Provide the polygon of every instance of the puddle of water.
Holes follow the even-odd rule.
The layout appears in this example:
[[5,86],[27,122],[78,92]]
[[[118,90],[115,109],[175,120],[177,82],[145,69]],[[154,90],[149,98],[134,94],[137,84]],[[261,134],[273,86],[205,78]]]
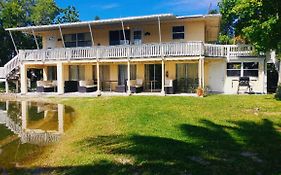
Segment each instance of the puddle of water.
[[70,107],[59,104],[54,104],[38,102],[20,101],[22,102],[10,101],[0,101],[0,169],[10,168],[20,166],[20,162],[27,160],[31,160],[36,157],[39,157],[45,147],[58,142],[63,134],[71,125],[74,122],[75,116],[74,110]]

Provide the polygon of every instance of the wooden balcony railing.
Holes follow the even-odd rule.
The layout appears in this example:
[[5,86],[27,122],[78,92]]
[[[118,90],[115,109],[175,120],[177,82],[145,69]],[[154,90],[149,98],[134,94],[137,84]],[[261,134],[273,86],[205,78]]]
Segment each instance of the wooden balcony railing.
[[132,58],[144,58],[167,57],[188,57],[197,56],[220,57],[224,57],[228,58],[233,57],[253,56],[254,54],[252,46],[244,45],[221,45],[205,44],[201,42],[182,42],[178,43],[171,43],[132,45],[110,46],[102,46],[83,48],[62,48],[43,50],[20,50],[19,58],[23,61],[41,61],[64,60],[81,60],[104,59],[109,59]]

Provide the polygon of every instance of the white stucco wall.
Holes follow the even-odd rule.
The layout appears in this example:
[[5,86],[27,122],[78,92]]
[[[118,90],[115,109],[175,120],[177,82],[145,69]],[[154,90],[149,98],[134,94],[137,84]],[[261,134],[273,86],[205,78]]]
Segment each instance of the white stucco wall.
[[[239,77],[228,77],[226,67],[227,63],[227,59],[223,59],[219,60],[210,60],[208,63],[208,68],[207,85],[210,89],[211,92],[218,93],[233,94],[237,94],[239,79]],[[244,59],[232,60],[229,62],[259,62],[259,76],[257,77],[250,77],[250,84],[253,90],[253,92],[258,93],[267,93],[267,86],[266,67],[264,64],[264,59],[262,58],[256,58],[252,59]],[[247,88],[241,88],[241,92]]]

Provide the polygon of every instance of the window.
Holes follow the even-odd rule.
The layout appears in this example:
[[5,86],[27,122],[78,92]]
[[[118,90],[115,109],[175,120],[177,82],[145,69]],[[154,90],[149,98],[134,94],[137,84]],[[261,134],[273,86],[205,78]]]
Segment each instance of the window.
[[73,65],[69,66],[69,80],[76,81],[81,80],[85,80],[85,66],[81,65],[77,66],[79,65]]
[[257,62],[244,62],[243,65],[243,76],[254,77],[258,77],[259,67],[259,63]]
[[259,65],[259,63],[257,62],[243,62],[241,63],[227,63],[227,76],[238,77],[244,77],[242,76],[249,77],[258,77]]
[[[115,31],[109,31],[109,44],[112,45],[120,45],[129,44],[130,38],[130,30],[125,30],[125,37],[124,39],[124,36],[123,30],[117,30]],[[125,41],[125,38],[127,38],[126,39]]]
[[240,63],[227,63],[227,76],[236,76],[240,77],[241,75],[241,70],[242,64]]
[[174,26],[172,30],[173,39],[184,39],[185,37],[185,27],[183,26]]
[[89,33],[78,33],[76,34],[68,34],[64,35],[65,48],[66,47],[87,47],[92,45],[91,34]]
[[140,30],[136,30],[133,32],[133,36],[134,44],[137,44],[135,45],[140,44],[142,43],[142,31]]

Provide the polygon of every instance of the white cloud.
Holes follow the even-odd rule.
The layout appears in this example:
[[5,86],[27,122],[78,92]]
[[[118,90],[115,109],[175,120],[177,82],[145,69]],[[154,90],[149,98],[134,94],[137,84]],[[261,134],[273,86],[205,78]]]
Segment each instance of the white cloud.
[[108,10],[116,8],[120,6],[118,3],[111,3],[107,4],[96,4],[91,7],[94,8],[98,8],[104,10]]

